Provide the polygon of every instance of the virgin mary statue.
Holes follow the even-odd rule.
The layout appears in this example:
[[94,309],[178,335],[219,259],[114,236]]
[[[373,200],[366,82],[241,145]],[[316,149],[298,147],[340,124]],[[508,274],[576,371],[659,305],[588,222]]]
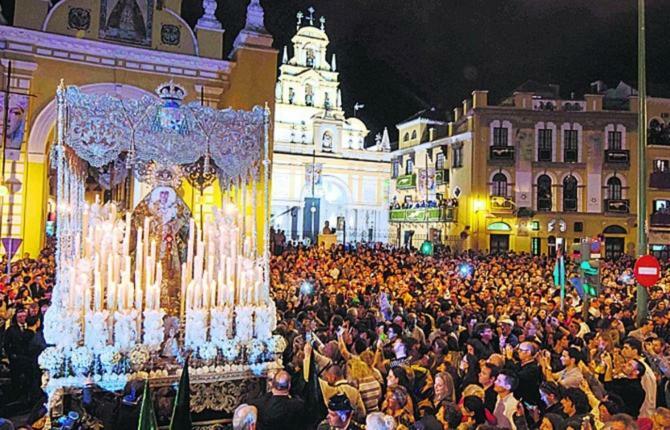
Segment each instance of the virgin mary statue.
[[133,214],[133,227],[135,231],[144,224],[145,218],[150,217],[150,239],[156,243],[157,254],[162,266],[163,276],[163,282],[161,286],[161,306],[168,310],[172,314],[179,311],[181,268],[181,263],[185,262],[191,212],[172,186],[161,185],[155,187],[135,208]]

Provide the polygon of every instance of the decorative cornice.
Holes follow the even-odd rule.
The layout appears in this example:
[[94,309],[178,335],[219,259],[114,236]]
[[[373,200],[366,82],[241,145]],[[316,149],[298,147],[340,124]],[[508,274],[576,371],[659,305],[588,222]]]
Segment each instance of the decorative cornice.
[[70,61],[105,67],[115,67],[133,71],[181,76],[192,78],[219,79],[228,75],[234,66],[234,62],[183,54],[160,51],[94,40],[81,39],[70,36],[6,26],[0,26],[0,49],[6,52],[10,52],[22,55],[30,55],[65,61]]

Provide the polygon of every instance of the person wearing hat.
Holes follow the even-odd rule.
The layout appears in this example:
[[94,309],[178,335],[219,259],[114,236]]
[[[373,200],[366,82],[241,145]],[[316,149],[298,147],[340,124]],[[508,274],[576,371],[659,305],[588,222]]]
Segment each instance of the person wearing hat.
[[354,410],[346,395],[342,394],[338,394],[333,396],[332,396],[328,402],[328,413],[326,419],[321,422],[317,428],[317,430],[361,430],[365,427],[360,426],[353,421]]

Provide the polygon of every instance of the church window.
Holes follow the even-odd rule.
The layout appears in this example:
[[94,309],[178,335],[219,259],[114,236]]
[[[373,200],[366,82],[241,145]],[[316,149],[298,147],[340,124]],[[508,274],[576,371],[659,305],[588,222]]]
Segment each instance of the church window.
[[305,87],[305,105],[308,106],[314,106],[314,102],[313,87],[309,84],[308,83]]
[[404,140],[405,142],[409,140],[409,133],[405,133],[403,138],[403,142]]
[[295,92],[293,88],[291,86],[289,89],[288,98],[289,104],[293,104],[295,99]]
[[315,57],[314,50],[310,48],[309,47],[306,51],[306,65],[309,67],[314,67],[315,63]]
[[415,139],[417,138],[417,134],[416,130],[413,130],[412,132],[411,139]]

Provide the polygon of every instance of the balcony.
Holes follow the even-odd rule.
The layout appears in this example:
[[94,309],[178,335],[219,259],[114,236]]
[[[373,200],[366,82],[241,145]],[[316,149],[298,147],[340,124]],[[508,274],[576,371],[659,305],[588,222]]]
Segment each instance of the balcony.
[[619,167],[628,167],[630,163],[630,150],[612,149],[606,149],[605,152],[604,162],[607,164]]
[[670,228],[670,212],[659,212],[661,211],[655,213],[650,216],[650,223],[651,227],[663,227]]
[[498,213],[513,213],[515,208],[515,204],[512,198],[501,196],[490,196],[490,206],[491,212]]
[[604,208],[605,212],[609,213],[618,214],[626,214],[630,213],[630,204],[628,199],[606,199],[604,203],[605,203]]
[[396,190],[412,189],[416,188],[416,174],[411,174],[407,175],[398,176],[396,180]]
[[515,146],[491,146],[489,150],[489,162],[492,164],[513,164],[515,160]]
[[654,128],[648,128],[648,145],[670,146],[670,126],[663,126],[659,125]]
[[414,208],[412,209],[396,209],[390,210],[389,222],[406,222],[410,223],[431,222],[451,222],[455,221],[456,213],[456,208]]
[[669,190],[670,188],[670,171],[657,171],[650,174],[649,187],[653,188]]
[[436,185],[441,185],[448,184],[449,182],[449,170],[447,169],[437,169],[436,172],[435,181],[436,179]]

